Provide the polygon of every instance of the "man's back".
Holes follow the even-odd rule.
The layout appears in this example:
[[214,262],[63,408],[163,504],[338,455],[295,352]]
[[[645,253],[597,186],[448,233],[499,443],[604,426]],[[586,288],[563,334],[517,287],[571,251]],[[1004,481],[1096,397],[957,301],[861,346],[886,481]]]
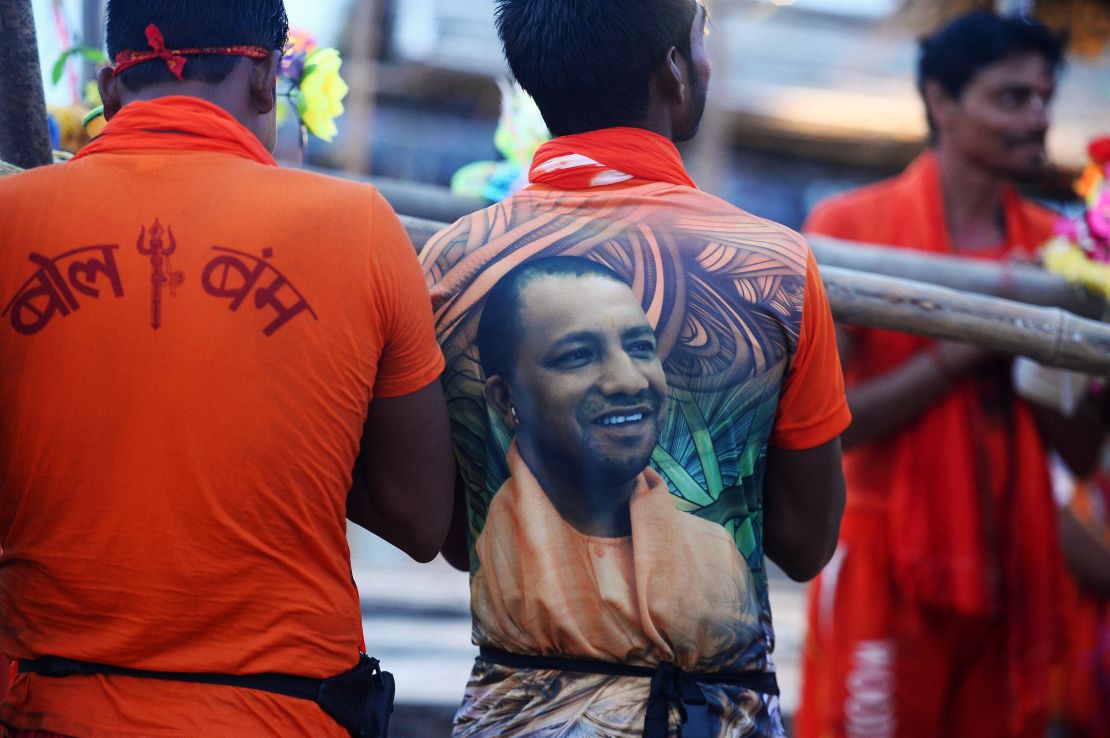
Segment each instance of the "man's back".
[[[828,309],[808,247],[796,234],[686,185],[677,176],[664,182],[633,177],[621,185],[578,189],[538,184],[501,204],[466,218],[432,239],[421,255],[433,294],[438,336],[447,360],[446,387],[468,497],[475,638],[479,645],[514,653],[596,659],[654,667],[668,662],[688,671],[750,674],[774,671],[769,657],[773,642],[764,563],[764,488],[769,446],[805,450],[828,442],[847,422]],[[670,490],[672,513],[719,525],[734,548],[736,580],[694,592],[705,580],[679,562],[714,550],[708,537],[659,516],[649,532],[633,505],[630,537],[617,540],[577,535],[564,524],[555,525],[578,543],[552,549],[527,539],[532,525],[520,507],[495,515],[491,503],[507,511],[502,495],[519,494],[525,469],[508,445],[512,434],[488,403],[490,378],[474,343],[488,292],[512,269],[531,260],[572,255],[601,262],[630,286],[654,332],[669,391],[669,408],[650,462]],[[593,731],[604,718],[606,735],[640,735],[648,682],[562,673],[556,703],[507,715],[492,706],[508,692],[556,679],[557,672],[518,673],[479,661],[456,725],[456,735],[530,735],[553,729]],[[722,730],[753,720],[761,734],[774,734],[777,707],[738,683],[700,685]],[[528,585],[514,585],[510,567],[483,560],[482,551],[502,551]],[[490,612],[529,613],[510,626]],[[575,370],[552,357],[552,371],[569,375]],[[604,643],[593,642],[599,632],[625,633]],[[667,622],[701,623],[668,633]],[[585,316],[598,308],[587,301],[579,306]],[[649,142],[652,133],[621,134]],[[612,574],[622,570],[619,594]],[[615,170],[633,162],[608,161]],[[527,421],[521,409],[516,434]],[[608,563],[621,554],[629,563]],[[606,131],[581,137],[614,135]]]
[[[360,613],[344,539],[347,495],[370,399],[408,394],[435,380],[441,364],[406,318],[427,309],[407,240],[385,202],[371,188],[273,167],[240,143],[250,134],[214,147],[209,139],[180,137],[173,150],[110,150],[0,181],[0,353],[5,365],[0,381],[0,650],[18,659],[53,655],[151,670],[232,673],[279,672],[326,678],[351,668],[361,643]],[[49,680],[49,690],[35,688],[44,677],[28,674],[15,681],[0,720],[41,713],[48,729],[81,736],[178,733],[343,735],[337,724],[310,703],[255,691],[118,678],[76,677]],[[163,104],[214,106],[173,97]]]

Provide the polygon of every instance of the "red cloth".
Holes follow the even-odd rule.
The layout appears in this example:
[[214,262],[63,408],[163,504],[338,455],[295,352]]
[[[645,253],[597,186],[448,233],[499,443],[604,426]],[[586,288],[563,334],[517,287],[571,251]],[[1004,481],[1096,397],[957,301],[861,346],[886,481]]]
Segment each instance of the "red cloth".
[[[124,106],[107,124],[102,133],[87,144],[70,161],[75,161],[101,152],[175,150],[195,152],[200,151],[232,154],[251,159],[261,164],[277,167],[277,163],[258,138],[220,107],[199,98],[187,96],[169,96],[147,101],[136,101]],[[172,127],[167,131],[167,120],[172,121]]]
[[[1011,719],[1020,725],[1033,712],[1045,709],[1049,670],[1058,645],[1058,600],[1060,566],[1054,512],[1044,452],[1028,408],[1008,391],[1006,375],[997,375],[992,384],[966,378],[917,421],[888,438],[846,453],[845,463],[849,484],[849,508],[864,498],[885,505],[893,574],[900,596],[911,603],[974,618],[1003,613],[1008,631],[1007,680],[1015,711]],[[913,163],[901,177],[840,196],[820,205],[806,225],[808,232],[923,251],[951,252],[936,160],[929,152]],[[889,372],[934,343],[930,338],[867,329],[857,334],[856,351],[846,377],[849,385]],[[1006,246],[987,258],[1029,253],[1052,234],[1054,216],[1008,190],[1004,199]],[[983,395],[995,387],[992,413]]]
[[535,155],[529,175],[532,184],[545,184],[567,190],[582,190],[601,185],[618,183],[633,179],[674,184],[697,188],[687,173],[678,150],[670,140],[650,131],[638,128],[616,127],[556,138],[542,145]]
[[238,45],[234,46],[176,49],[167,48],[163,35],[156,25],[152,23],[147,26],[145,31],[151,51],[121,51],[116,57],[113,70],[113,76],[117,76],[125,70],[137,65],[155,60],[162,60],[178,80],[183,80],[183,72],[188,56],[209,55],[241,56],[256,59],[264,59],[271,53],[259,46]]

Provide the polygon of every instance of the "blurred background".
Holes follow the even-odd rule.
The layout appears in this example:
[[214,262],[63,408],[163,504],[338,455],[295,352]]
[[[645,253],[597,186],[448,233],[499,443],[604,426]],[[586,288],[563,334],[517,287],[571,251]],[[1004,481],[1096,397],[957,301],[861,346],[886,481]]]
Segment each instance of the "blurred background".
[[[686,162],[700,186],[749,211],[798,229],[813,203],[830,194],[896,173],[924,147],[926,125],[915,85],[916,39],[958,12],[975,7],[1033,11],[1051,25],[1072,29],[1072,51],[1056,99],[1048,149],[1055,167],[1031,194],[1065,205],[1091,139],[1110,130],[1110,58],[1105,49],[1110,17],[1106,4],[1095,0],[1022,1],[924,0],[705,0],[713,23],[708,45],[715,66],[701,135],[682,149]],[[480,199],[447,194],[454,173],[472,161],[501,159],[493,141],[502,105],[498,81],[509,78],[493,25],[493,0],[285,0],[292,27],[321,46],[336,46],[343,56],[342,76],[350,88],[332,142],[311,138],[302,153],[296,121],[288,118],[279,136],[278,158],[285,164],[339,170],[348,176],[372,177],[400,212],[451,221],[484,204]],[[399,704],[395,731],[400,737],[445,735],[477,649],[470,645],[467,577],[440,561],[421,567],[361,530],[350,531],[355,574],[362,595],[367,647],[397,676]],[[74,54],[57,74],[59,55],[72,46],[102,46],[102,3],[98,0],[34,0],[35,20],[48,104],[61,109],[82,99],[96,63]],[[772,586],[784,711],[789,717],[798,702],[798,653],[804,633],[804,588],[776,573]]]

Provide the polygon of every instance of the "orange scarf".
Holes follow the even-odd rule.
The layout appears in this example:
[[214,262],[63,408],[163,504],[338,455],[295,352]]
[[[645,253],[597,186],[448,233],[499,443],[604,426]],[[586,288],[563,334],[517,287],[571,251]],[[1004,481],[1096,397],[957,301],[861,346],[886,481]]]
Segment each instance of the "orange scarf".
[[138,101],[127,104],[108,122],[102,133],[83,147],[73,160],[100,153],[143,150],[170,150],[215,152],[244,157],[269,166],[277,166],[276,162],[257,137],[221,108],[200,98],[185,96],[168,96],[148,101]]
[[548,185],[567,190],[581,190],[635,180],[663,182],[696,188],[696,185],[686,172],[679,152],[671,141],[655,133],[640,128],[616,127],[556,138],[542,145],[535,155],[529,177],[531,183]]
[[[1008,373],[982,379],[966,378],[914,424],[900,432],[889,461],[895,471],[889,495],[891,548],[898,587],[908,599],[933,607],[981,616],[1003,612],[1009,633],[1008,679],[1015,709],[1012,718],[1017,725],[1045,705],[1050,667],[1059,645],[1059,578],[1062,574],[1055,528],[1055,513],[1044,450],[1029,409],[1008,390]],[[899,180],[912,186],[892,190],[887,202],[902,213],[903,232],[941,252],[952,252],[945,217],[937,163],[933,154],[922,155]],[[1016,254],[1040,244],[1047,235],[1012,189],[1004,197],[1006,236],[1004,254]],[[933,345],[932,338],[883,332],[883,348],[887,370]],[[1002,388],[994,394],[995,414],[989,413],[986,389],[991,381]],[[990,460],[1004,458],[1005,472],[991,476]],[[989,490],[993,488],[1005,489],[1001,502]]]

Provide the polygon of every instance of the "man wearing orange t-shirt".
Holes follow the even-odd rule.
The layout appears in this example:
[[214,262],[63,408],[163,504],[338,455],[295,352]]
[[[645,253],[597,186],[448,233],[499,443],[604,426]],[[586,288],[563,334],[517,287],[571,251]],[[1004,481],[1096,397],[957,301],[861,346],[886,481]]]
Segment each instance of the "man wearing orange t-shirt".
[[435,557],[449,525],[454,468],[427,291],[406,233],[382,197],[366,186],[277,167],[273,159],[276,75],[288,29],[281,0],[173,3],[109,0],[106,44],[116,65],[99,76],[108,125],[72,162],[0,180],[0,545],[0,650],[21,666],[0,709],[0,722],[17,736],[43,731],[72,736],[345,736],[339,711],[360,708],[331,689],[314,703],[321,681],[350,671],[360,662],[361,614],[346,542],[346,519],[367,527],[420,561]]
[[[831,555],[844,499],[838,435],[849,422],[828,302],[810,249],[798,235],[696,189],[673,142],[694,136],[704,107],[709,75],[706,8],[692,0],[615,3],[610,0],[498,0],[496,21],[514,76],[534,98],[555,138],[536,152],[526,189],[504,202],[463,219],[434,237],[421,253],[447,366],[444,377],[467,505],[459,505],[445,555],[471,575],[475,641],[482,647],[454,725],[457,737],[574,735],[634,738],[782,735],[764,554],[797,579],[812,578]],[[607,276],[530,277],[519,307],[497,308],[496,285],[545,258],[583,258],[607,268]],[[503,314],[492,340],[478,338],[489,309]],[[489,352],[512,354],[499,362]]]
[[[837,553],[811,590],[810,631],[804,658],[804,689],[797,731],[805,738],[915,736],[1044,736],[1049,706],[1049,673],[1059,637],[1056,608],[1060,571],[1053,508],[1044,450],[1030,408],[1012,394],[1009,361],[972,346],[868,329],[844,331],[840,341],[854,422],[845,434],[849,498]],[[846,239],[983,259],[1026,259],[1053,232],[1053,214],[1017,195],[1010,183],[1037,173],[1044,166],[1048,110],[1063,52],[1058,38],[1036,22],[981,12],[959,18],[922,43],[918,80],[932,132],[932,146],[900,176],[820,203],[806,225],[807,231]]]

